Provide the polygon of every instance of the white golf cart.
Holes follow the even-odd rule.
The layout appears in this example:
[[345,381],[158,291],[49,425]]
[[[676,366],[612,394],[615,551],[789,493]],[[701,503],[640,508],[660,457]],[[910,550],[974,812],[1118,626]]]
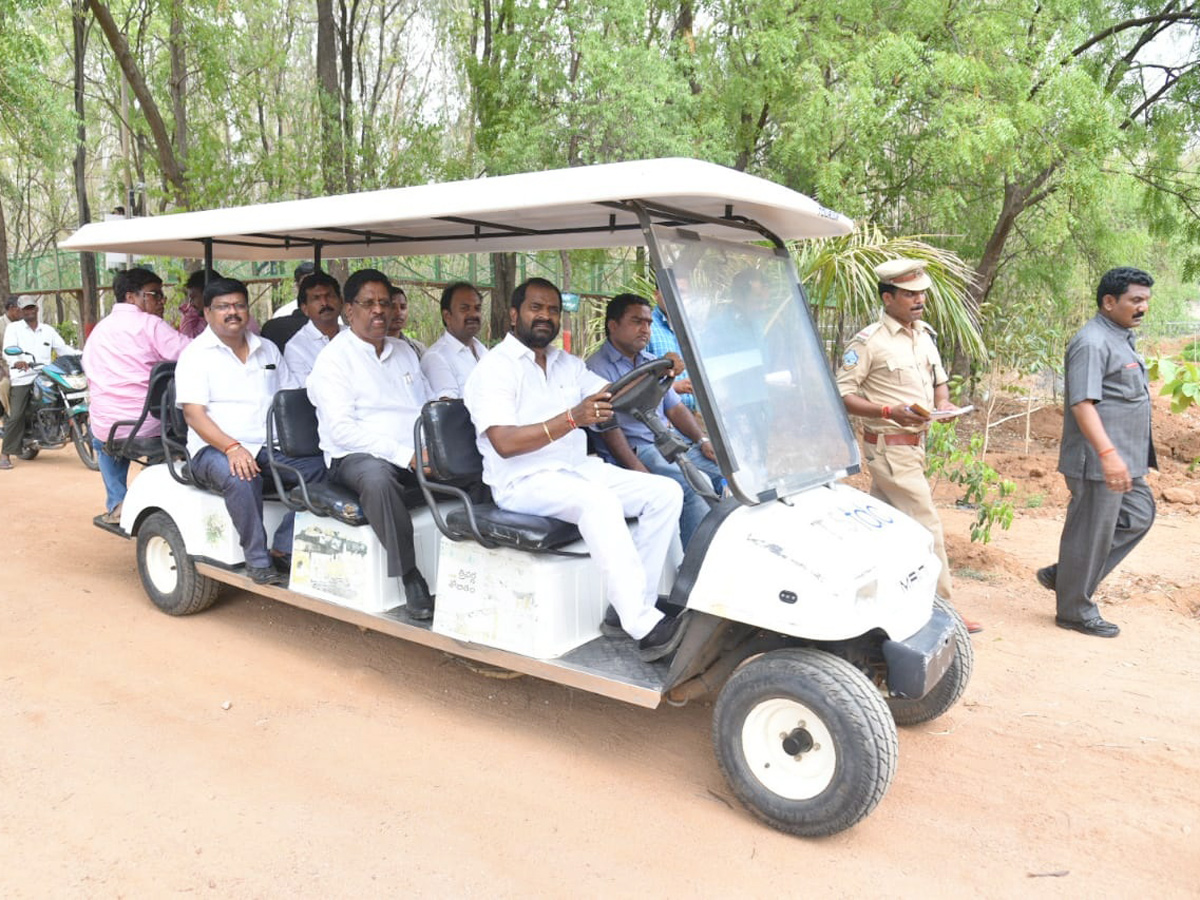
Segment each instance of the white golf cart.
[[[748,175],[692,159],[633,162],[87,225],[62,244],[64,249],[215,259],[263,260],[611,247],[645,243],[729,489],[712,507],[685,554],[675,552],[661,580],[664,602],[690,610],[683,642],[671,659],[643,663],[631,639],[601,635],[604,586],[573,526],[554,520],[512,516],[483,501],[473,429],[460,402],[430,403],[416,428],[432,462],[414,518],[418,563],[437,598],[433,622],[414,621],[353,496],[319,485],[297,488],[263,504],[269,534],[289,507],[298,510],[289,587],[256,586],[245,574],[238,539],[219,496],[190,483],[168,389],[156,388],[165,425],[162,453],[131,485],[116,533],[134,540],[144,589],[159,609],[176,616],[211,607],[224,584],[477,661],[651,708],[716,693],[713,734],[716,756],[734,792],[752,813],[776,828],[799,835],[828,835],[855,825],[879,803],[893,778],[898,752],[896,725],[927,721],[947,711],[963,693],[973,665],[970,642],[959,616],[934,593],[939,567],[928,531],[901,513],[837,480],[859,469],[860,456],[784,241],[847,233],[851,222],[796,192]],[[302,390],[280,393],[271,416],[272,439],[282,453],[316,452],[315,420]],[[669,382],[660,365],[635,370],[621,407],[637,414],[653,407]],[[665,453],[677,453],[669,432],[659,439]]]

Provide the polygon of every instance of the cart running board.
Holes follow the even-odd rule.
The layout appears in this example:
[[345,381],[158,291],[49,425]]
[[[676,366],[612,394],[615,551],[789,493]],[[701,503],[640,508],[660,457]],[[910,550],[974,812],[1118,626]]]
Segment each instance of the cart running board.
[[599,637],[555,659],[538,659],[453,638],[432,632],[430,622],[411,619],[403,606],[383,613],[365,612],[300,594],[283,587],[257,584],[240,571],[234,571],[207,562],[195,561],[195,568],[199,574],[225,584],[325,616],[462,657],[651,709],[659,706],[670,667],[669,660],[646,663],[637,656],[635,641],[627,637]]

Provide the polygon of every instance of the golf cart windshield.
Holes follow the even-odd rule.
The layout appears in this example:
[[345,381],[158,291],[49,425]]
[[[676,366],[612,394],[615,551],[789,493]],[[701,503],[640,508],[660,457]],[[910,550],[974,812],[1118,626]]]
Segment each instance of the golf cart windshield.
[[840,398],[836,391],[792,261],[786,250],[722,241],[682,229],[655,227],[651,235],[663,270],[659,278],[668,315],[680,341],[704,419],[708,425],[733,491],[743,502],[756,503],[787,495],[857,470],[860,457]]

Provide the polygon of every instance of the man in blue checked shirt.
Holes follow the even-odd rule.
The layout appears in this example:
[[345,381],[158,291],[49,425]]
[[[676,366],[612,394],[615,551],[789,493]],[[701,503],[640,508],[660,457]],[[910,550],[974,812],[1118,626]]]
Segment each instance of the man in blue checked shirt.
[[[645,349],[651,358],[659,358],[671,353],[680,354],[680,344],[663,309],[661,292],[656,288],[655,293],[655,305],[652,311],[649,341]],[[675,392],[689,411],[695,412],[697,407],[690,377],[685,370],[677,374],[673,387]]]

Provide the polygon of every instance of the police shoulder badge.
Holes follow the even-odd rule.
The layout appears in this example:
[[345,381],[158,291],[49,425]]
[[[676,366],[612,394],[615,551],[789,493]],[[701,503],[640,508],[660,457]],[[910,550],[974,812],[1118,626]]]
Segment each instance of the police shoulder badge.
[[859,360],[859,356],[855,350],[851,349],[846,351],[843,357],[843,364],[844,368],[853,368]]

